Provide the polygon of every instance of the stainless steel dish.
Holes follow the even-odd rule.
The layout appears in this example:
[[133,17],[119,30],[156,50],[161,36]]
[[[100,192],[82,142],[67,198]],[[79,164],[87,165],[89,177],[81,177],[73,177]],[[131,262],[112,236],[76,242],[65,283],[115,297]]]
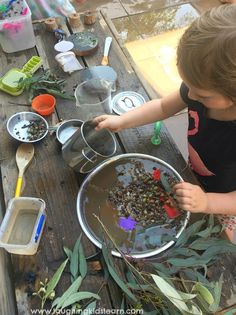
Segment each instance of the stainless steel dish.
[[61,125],[57,128],[56,135],[57,138],[60,143],[63,144],[79,129],[83,123],[84,122],[78,119],[69,119],[71,120],[67,120],[60,124]]
[[[28,143],[32,143],[37,142],[43,139],[47,135],[49,127],[47,121],[41,116],[35,113],[31,112],[19,112],[10,117],[7,122],[7,130],[8,132],[13,138],[22,142]],[[30,132],[30,128],[32,127],[32,124],[35,124],[41,128],[42,128],[42,131],[40,132],[35,131],[35,133],[34,138]]]
[[[77,199],[77,213],[80,224],[84,232],[91,241],[94,244],[100,248],[102,247],[102,237],[105,234],[100,224],[94,214],[98,216],[108,230],[112,238],[118,240],[117,243],[122,252],[125,252],[123,244],[126,244],[126,240],[130,238],[130,234],[124,232],[118,225],[118,210],[114,209],[108,205],[108,193],[119,181],[126,184],[131,181],[130,172],[131,168],[134,167],[134,163],[141,162],[144,166],[145,172],[153,172],[153,166],[163,171],[167,172],[178,181],[182,181],[182,178],[174,168],[167,163],[155,157],[142,154],[134,153],[132,154],[124,154],[112,157],[108,159],[93,170],[84,181],[79,191]],[[138,231],[135,236],[135,240],[132,248],[127,248],[127,254],[135,258],[144,258],[156,255],[164,251],[174,244],[174,240],[163,242],[161,240],[161,235],[171,233],[177,239],[181,234],[189,221],[190,213],[186,212],[181,219],[180,223],[176,229],[166,231],[162,226],[155,225],[154,235],[160,235],[160,244],[157,242],[153,249],[137,250],[135,246],[136,238]],[[113,250],[112,254],[117,257],[121,256],[118,250]]]

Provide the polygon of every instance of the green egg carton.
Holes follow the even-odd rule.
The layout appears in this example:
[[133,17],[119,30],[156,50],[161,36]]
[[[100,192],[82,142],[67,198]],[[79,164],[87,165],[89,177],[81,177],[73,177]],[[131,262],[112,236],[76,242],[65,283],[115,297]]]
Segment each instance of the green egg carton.
[[38,70],[38,69],[42,64],[42,60],[41,58],[37,56],[33,56],[23,67],[22,69],[14,68],[13,68],[7,72],[4,76],[0,78],[0,90],[1,90],[11,95],[16,96],[20,95],[23,92],[24,88],[20,83],[22,80],[28,77],[31,77],[34,72]]

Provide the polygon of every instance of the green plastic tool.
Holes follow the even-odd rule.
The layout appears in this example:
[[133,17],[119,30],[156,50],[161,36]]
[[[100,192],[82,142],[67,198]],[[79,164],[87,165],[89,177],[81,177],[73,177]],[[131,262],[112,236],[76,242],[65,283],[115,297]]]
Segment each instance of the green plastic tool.
[[159,145],[161,142],[160,134],[161,126],[162,125],[161,121],[157,121],[154,125],[154,134],[151,139],[152,144],[157,145]]
[[38,69],[42,64],[42,59],[38,56],[33,56],[23,67],[22,69],[14,68],[13,68],[7,72],[4,76],[0,78],[0,90],[4,91],[5,92],[14,96],[18,96],[19,95],[23,92],[24,88],[24,85],[23,87],[19,84],[20,80],[24,79],[28,77],[31,77],[33,73],[37,71]]

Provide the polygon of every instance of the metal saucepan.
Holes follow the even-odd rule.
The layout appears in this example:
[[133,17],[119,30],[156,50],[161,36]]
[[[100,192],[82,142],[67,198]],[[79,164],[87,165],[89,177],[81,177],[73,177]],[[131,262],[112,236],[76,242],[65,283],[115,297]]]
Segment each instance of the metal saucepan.
[[[109,232],[110,236],[116,241],[116,244],[122,252],[134,257],[135,258],[144,258],[156,255],[164,251],[174,244],[174,238],[177,239],[181,234],[185,228],[189,220],[190,212],[183,212],[178,222],[174,220],[170,229],[168,223],[160,226],[157,222],[152,226],[141,230],[124,231],[119,224],[120,220],[117,209],[111,206],[108,200],[108,195],[110,190],[121,183],[125,186],[131,182],[133,177],[130,175],[134,167],[138,163],[142,163],[145,172],[152,173],[154,168],[158,168],[163,172],[167,173],[177,181],[182,181],[182,178],[174,168],[167,163],[155,157],[136,153],[124,154],[112,157],[99,165],[90,173],[83,183],[79,191],[77,199],[77,213],[80,224],[84,232],[93,243],[100,248],[102,247],[102,239],[107,236],[102,225],[103,224]],[[142,242],[145,243],[147,236],[155,240],[151,247],[142,247]],[[122,256],[118,250],[113,250],[112,255],[119,257]],[[169,234],[169,241],[163,241],[162,234]],[[102,224],[97,220],[96,216],[100,218]]]
[[103,129],[99,131],[95,131],[96,124],[92,121],[85,121],[78,130],[74,132],[70,138],[63,144],[62,150],[62,154],[63,158],[67,163],[71,167],[76,171],[82,173],[87,173],[94,169],[97,165],[113,155],[116,151],[116,141],[114,135],[106,129]]

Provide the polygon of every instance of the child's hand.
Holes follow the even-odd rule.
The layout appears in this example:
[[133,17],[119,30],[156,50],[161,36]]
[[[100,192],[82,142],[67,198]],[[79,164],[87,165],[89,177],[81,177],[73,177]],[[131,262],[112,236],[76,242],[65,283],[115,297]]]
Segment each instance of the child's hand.
[[97,127],[94,129],[98,130],[102,130],[100,129],[106,128],[110,130],[110,131],[117,132],[123,129],[122,124],[122,120],[121,116],[111,115],[102,115],[97,117],[93,120],[98,124]]
[[208,200],[207,195],[199,186],[195,185],[185,182],[180,182],[173,187],[175,195],[181,209],[192,212],[207,212]]

